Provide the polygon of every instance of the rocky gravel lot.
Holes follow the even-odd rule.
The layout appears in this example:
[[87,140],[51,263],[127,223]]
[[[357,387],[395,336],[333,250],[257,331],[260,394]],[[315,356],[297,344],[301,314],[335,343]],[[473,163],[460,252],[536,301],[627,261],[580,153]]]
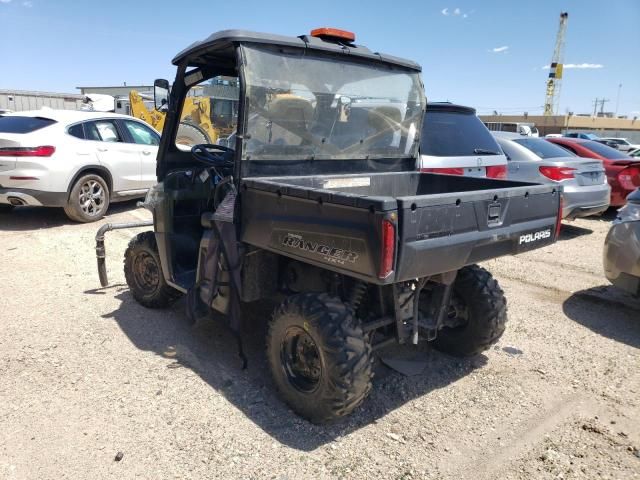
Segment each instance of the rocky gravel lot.
[[[257,478],[290,479],[354,478],[397,479],[432,478],[471,479],[640,479],[640,301],[610,287],[602,273],[601,249],[612,215],[565,224],[561,242],[517,257],[500,258],[483,264],[498,278],[508,298],[510,323],[503,338],[494,348],[473,359],[458,360],[434,351],[427,344],[408,351],[386,351],[429,362],[424,374],[406,377],[378,363],[373,392],[361,408],[343,422],[326,427],[314,426],[295,416],[276,397],[264,360],[262,325],[271,312],[258,306],[246,312],[255,328],[247,343],[249,369],[242,371],[232,335],[215,320],[192,327],[185,319],[182,300],[167,311],[151,311],[137,305],[128,292],[122,271],[122,254],[133,231],[108,233],[107,244],[110,287],[99,289],[93,239],[99,224],[71,224],[61,211],[20,207],[10,214],[0,214],[0,351],[0,479],[80,479]],[[149,218],[149,213],[127,202],[116,206],[105,221],[132,221]]]

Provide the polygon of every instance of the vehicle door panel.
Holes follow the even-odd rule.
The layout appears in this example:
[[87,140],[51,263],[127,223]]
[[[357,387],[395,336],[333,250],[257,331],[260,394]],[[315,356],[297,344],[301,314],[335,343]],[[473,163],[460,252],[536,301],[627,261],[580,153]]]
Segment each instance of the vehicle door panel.
[[149,188],[157,183],[156,172],[156,159],[160,140],[160,136],[156,132],[146,125],[141,122],[130,120],[120,120],[119,122],[126,135],[126,140],[137,153],[140,159],[140,179],[139,188]]
[[140,189],[140,157],[137,151],[131,144],[124,142],[124,136],[117,126],[114,120],[106,119],[88,122],[85,128],[87,139],[94,144],[101,164],[111,172],[114,192]]

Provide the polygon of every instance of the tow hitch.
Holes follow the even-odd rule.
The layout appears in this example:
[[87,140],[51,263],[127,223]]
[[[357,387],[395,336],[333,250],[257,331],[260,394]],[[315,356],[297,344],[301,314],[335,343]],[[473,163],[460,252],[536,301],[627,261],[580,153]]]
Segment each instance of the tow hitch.
[[100,282],[102,287],[108,286],[108,278],[106,268],[106,252],[104,243],[104,239],[106,232],[114,230],[123,229],[153,226],[153,220],[148,220],[148,221],[124,223],[109,223],[100,227],[96,234],[96,252],[97,264]]

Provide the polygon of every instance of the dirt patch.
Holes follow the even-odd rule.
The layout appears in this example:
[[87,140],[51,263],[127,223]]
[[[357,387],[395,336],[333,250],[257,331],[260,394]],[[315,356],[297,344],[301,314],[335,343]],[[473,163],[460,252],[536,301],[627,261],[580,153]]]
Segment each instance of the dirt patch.
[[[577,220],[563,242],[516,257],[499,258],[483,264],[498,278],[507,295],[510,321],[501,343],[474,359],[454,359],[421,344],[406,354],[427,363],[423,373],[408,378],[378,363],[372,394],[355,414],[335,425],[318,427],[298,418],[281,403],[272,386],[264,357],[264,319],[270,315],[270,305],[253,305],[245,312],[254,328],[246,343],[249,369],[242,372],[233,337],[217,320],[191,326],[185,319],[182,301],[167,310],[148,310],[136,304],[127,290],[122,272],[122,255],[132,232],[113,232],[107,236],[107,265],[112,286],[100,289],[95,267],[94,236],[99,225],[73,225],[55,211],[19,208],[9,215],[0,214],[0,277],[9,295],[3,295],[0,376],[0,478],[21,479],[44,478],[407,478],[636,478],[640,469],[638,415],[640,323],[636,305],[607,286],[601,270],[601,250],[608,224],[598,220]],[[121,222],[148,218],[148,213],[131,205],[118,206],[106,221]]]

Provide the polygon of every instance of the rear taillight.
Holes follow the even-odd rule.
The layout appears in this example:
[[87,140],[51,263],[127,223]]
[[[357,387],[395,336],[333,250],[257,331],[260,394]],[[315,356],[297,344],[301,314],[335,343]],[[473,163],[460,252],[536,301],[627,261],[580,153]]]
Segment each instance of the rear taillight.
[[50,145],[44,145],[46,146],[30,147],[6,147],[0,148],[0,156],[27,157],[50,157],[55,151],[55,147]]
[[381,253],[381,258],[379,274],[379,278],[383,279],[387,277],[392,273],[394,261],[396,240],[395,235],[395,225],[388,219],[383,219],[382,224]]
[[574,174],[575,168],[564,167],[546,166],[540,166],[539,169],[540,173],[546,177],[554,181],[559,181],[574,178]]
[[564,203],[562,194],[560,192],[559,197],[560,195],[559,204],[559,208],[556,221],[555,234],[556,241],[558,239],[560,234],[562,222],[563,214],[563,209]]
[[464,169],[462,168],[421,168],[419,172],[428,173],[446,174],[453,175],[463,175],[464,173]]
[[640,167],[637,167],[628,167],[624,169],[618,173],[618,181],[622,187],[626,190],[633,190],[640,185]]
[[486,175],[488,178],[501,179],[507,179],[507,169],[505,165],[497,165],[493,166],[486,166]]

